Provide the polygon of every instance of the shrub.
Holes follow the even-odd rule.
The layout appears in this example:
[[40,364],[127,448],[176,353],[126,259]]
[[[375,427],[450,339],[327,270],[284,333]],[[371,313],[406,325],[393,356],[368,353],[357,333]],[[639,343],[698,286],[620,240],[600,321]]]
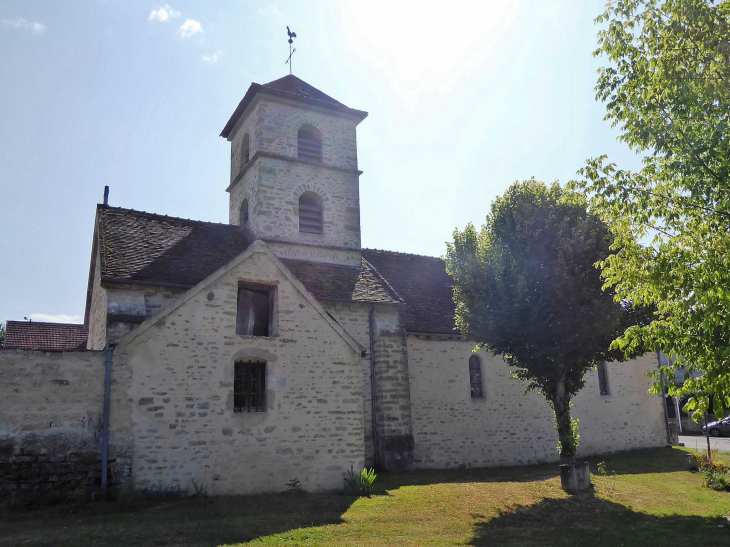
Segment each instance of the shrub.
[[354,472],[353,466],[351,466],[344,478],[346,492],[351,492],[357,495],[369,497],[373,494],[373,484],[377,475],[375,474],[374,469],[363,468],[359,475]]
[[730,490],[730,477],[727,469],[707,468],[701,471],[703,476],[704,484],[707,487],[717,491],[726,491]]
[[192,497],[202,498],[206,498],[208,494],[207,487],[204,482],[196,482],[195,479],[192,479],[193,489]]
[[730,469],[727,465],[722,462],[712,459],[706,453],[690,453],[688,455],[694,468],[702,472],[707,470],[715,472],[723,472],[727,473]]

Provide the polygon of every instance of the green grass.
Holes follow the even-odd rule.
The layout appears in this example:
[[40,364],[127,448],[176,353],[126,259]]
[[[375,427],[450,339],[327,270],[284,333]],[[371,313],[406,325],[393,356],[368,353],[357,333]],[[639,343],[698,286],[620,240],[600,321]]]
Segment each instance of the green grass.
[[[280,495],[177,500],[137,498],[133,500],[5,512],[0,518],[0,545],[96,545],[121,547],[131,545],[207,546],[212,545],[404,545],[635,546],[662,545],[702,547],[730,544],[730,493],[712,491],[703,487],[700,474],[690,471],[684,450],[674,448],[637,451],[602,458],[610,474],[592,477],[596,489],[586,495],[568,496],[561,490],[556,464],[531,467],[421,472],[395,475],[381,473],[376,481],[378,496],[357,499],[340,495]],[[599,459],[591,459],[593,472]],[[727,454],[718,457],[730,462]]]

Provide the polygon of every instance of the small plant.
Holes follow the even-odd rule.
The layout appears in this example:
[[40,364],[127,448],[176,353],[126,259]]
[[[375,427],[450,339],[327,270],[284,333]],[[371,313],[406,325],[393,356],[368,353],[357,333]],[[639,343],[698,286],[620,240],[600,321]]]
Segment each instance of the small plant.
[[291,491],[300,491],[301,489],[301,483],[297,478],[293,478],[286,483],[287,488]]
[[206,498],[208,494],[207,487],[204,482],[196,482],[195,479],[191,479],[193,486],[193,492],[192,496],[199,498]]
[[373,468],[369,469],[365,468],[358,474],[355,473],[352,465],[344,478],[346,492],[351,492],[361,496],[371,497],[373,490],[373,485],[377,476],[375,473]]
[[701,453],[692,453],[688,454],[693,467],[701,472],[708,470],[715,472],[717,471],[724,472],[730,471],[730,468],[724,463],[708,456],[706,453]]
[[730,490],[730,477],[727,468],[725,469],[713,468],[709,467],[702,470],[703,480],[705,486],[717,491],[726,491]]
[[597,474],[604,477],[609,475],[606,465],[606,461],[601,461],[603,462],[599,462],[596,466]]

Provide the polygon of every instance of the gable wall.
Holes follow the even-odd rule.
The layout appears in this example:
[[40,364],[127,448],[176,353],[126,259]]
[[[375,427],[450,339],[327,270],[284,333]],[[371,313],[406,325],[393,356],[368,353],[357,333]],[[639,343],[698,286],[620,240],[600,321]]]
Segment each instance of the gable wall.
[[[363,387],[359,356],[261,251],[255,253],[196,296],[160,320],[123,349],[133,378],[128,394],[135,437],[134,482],[136,489],[162,484],[190,489],[192,480],[204,482],[211,494],[254,493],[286,490],[286,481],[297,477],[306,490],[340,489],[345,471],[353,464],[356,469],[363,466]],[[235,335],[237,288],[239,280],[277,285],[278,334],[270,339]],[[261,359],[267,362],[267,412],[258,413],[233,413],[233,373],[235,360]]]
[[105,347],[107,334],[106,330],[107,322],[107,292],[101,285],[101,270],[99,253],[97,253],[96,261],[94,271],[91,302],[89,310],[89,317],[87,349],[94,350],[101,350]]
[[[416,468],[444,468],[523,465],[558,460],[557,435],[554,429],[552,412],[544,398],[533,392],[524,394],[525,384],[508,376],[510,369],[502,359],[480,351],[485,398],[471,399],[467,361],[474,346],[471,342],[427,340],[414,336],[408,336],[408,345],[413,427]],[[580,420],[581,442],[578,456],[665,445],[666,437],[661,399],[646,393],[652,383],[645,373],[656,368],[656,354],[650,354],[631,362],[607,364],[611,381],[611,397],[601,397],[598,391],[596,371],[588,371],[586,385],[576,398],[572,414]]]

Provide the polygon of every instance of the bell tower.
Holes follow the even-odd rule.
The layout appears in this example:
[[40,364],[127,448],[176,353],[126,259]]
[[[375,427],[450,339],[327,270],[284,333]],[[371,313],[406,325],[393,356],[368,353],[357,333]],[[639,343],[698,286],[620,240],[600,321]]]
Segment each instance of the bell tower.
[[231,169],[229,191],[229,222],[251,231],[254,237],[264,240],[276,249],[293,245],[313,257],[324,250],[359,251],[361,243],[360,231],[359,176],[357,158],[356,127],[368,114],[346,106],[293,75],[289,75],[264,85],[252,83],[220,135],[231,143]]

